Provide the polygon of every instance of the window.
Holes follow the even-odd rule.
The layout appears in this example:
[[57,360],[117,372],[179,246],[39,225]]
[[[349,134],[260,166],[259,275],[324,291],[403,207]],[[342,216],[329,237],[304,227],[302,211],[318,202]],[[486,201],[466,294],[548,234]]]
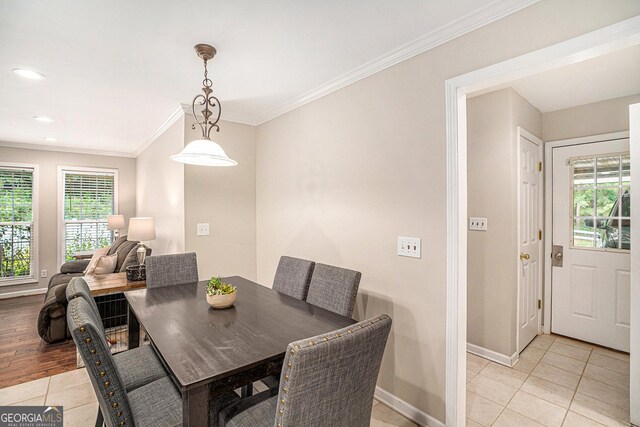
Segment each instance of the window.
[[93,169],[61,168],[62,198],[63,202],[62,223],[62,262],[71,261],[75,253],[92,250],[109,245],[112,241],[112,233],[107,228],[107,216],[117,212],[117,171],[113,170]]
[[573,182],[572,191],[573,215],[572,219],[573,229],[573,240],[572,247],[579,248],[595,248],[603,250],[630,250],[630,158],[629,153],[622,153],[595,157],[570,159]]
[[35,194],[36,166],[0,163],[0,284],[9,284],[31,282],[37,281],[36,268],[37,251],[35,244],[37,211],[34,206]]

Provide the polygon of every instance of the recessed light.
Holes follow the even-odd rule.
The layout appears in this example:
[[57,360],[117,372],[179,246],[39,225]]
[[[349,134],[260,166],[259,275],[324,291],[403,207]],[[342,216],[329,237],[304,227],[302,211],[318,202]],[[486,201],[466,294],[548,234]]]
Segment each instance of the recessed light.
[[45,141],[50,142],[57,142],[58,140],[57,138],[51,137],[47,137],[43,138]]
[[44,116],[39,116],[35,115],[37,116],[33,116],[33,119],[40,122],[46,123],[50,123],[54,121],[54,120],[48,117]]
[[44,80],[45,76],[42,74],[35,71],[26,69],[18,68],[13,68],[13,73],[21,77],[32,80]]

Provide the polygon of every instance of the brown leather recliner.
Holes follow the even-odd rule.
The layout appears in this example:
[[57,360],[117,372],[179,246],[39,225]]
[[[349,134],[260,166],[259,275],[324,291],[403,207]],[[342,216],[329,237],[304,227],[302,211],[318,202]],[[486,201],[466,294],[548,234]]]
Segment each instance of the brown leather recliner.
[[[39,335],[45,342],[52,343],[72,337],[67,327],[66,312],[67,305],[66,288],[71,279],[75,277],[83,276],[89,260],[78,260],[68,262],[62,265],[60,273],[53,275],[49,282],[43,305],[39,314],[37,325]],[[139,242],[127,240],[127,236],[121,236],[111,245],[107,253],[109,255],[118,254],[115,272],[125,272],[127,267],[137,264],[136,252]],[[147,249],[147,255],[151,255],[151,249]]]

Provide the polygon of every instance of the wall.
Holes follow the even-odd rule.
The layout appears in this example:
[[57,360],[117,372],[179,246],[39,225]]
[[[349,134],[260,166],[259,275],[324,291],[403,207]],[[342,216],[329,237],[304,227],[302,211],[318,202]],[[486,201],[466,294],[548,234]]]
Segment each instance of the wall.
[[[616,8],[606,1],[545,0],[517,13],[387,69],[257,127],[257,278],[260,283],[272,283],[279,256],[287,254],[360,270],[363,274],[355,315],[360,320],[384,312],[393,318],[394,324],[384,356],[378,386],[426,413],[443,421],[445,409],[446,228],[445,85],[446,79],[544,47],[616,22],[640,13],[640,3],[633,1],[616,1]],[[422,259],[401,258],[395,255],[397,235],[423,237]]]
[[127,219],[134,215],[136,202],[135,195],[136,164],[133,158],[117,157],[15,148],[0,147],[0,161],[9,162],[30,163],[39,165],[38,200],[38,267],[38,276],[41,270],[46,269],[49,277],[39,279],[38,283],[22,285],[16,285],[0,287],[0,295],[18,292],[26,292],[38,289],[46,289],[51,275],[59,271],[58,244],[59,199],[58,188],[58,166],[76,166],[118,169],[118,201],[119,213],[124,215]]
[[185,252],[185,240],[184,229],[185,225],[184,174],[184,165],[180,163],[170,160],[169,156],[177,153],[183,148],[184,140],[184,116],[182,116],[159,136],[136,158],[136,216],[147,216],[154,217],[156,230],[156,240],[145,243],[153,249],[152,255],[158,255]]
[[640,101],[640,94],[632,96],[614,99],[546,113],[543,114],[543,141],[551,141],[610,133],[629,129],[629,105]]
[[[239,275],[252,280],[256,280],[256,177],[255,164],[256,142],[256,128],[246,125],[221,121],[219,133],[212,132],[212,139],[221,145],[229,157],[237,161],[238,165],[231,167],[210,167],[186,165],[184,186],[186,251],[196,251],[198,260],[199,274],[201,279],[217,276]],[[192,130],[191,125],[194,121],[192,115],[186,115],[187,124],[184,129],[186,143],[200,137],[200,127]],[[196,223],[210,223],[210,236],[196,236]]]

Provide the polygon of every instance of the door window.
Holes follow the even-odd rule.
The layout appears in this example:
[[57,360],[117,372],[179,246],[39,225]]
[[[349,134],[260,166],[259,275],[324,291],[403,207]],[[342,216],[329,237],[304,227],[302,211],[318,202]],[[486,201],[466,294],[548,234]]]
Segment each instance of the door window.
[[570,160],[572,183],[572,222],[573,232],[572,247],[577,248],[607,250],[630,250],[630,157],[629,153],[601,155],[600,156],[575,158]]

